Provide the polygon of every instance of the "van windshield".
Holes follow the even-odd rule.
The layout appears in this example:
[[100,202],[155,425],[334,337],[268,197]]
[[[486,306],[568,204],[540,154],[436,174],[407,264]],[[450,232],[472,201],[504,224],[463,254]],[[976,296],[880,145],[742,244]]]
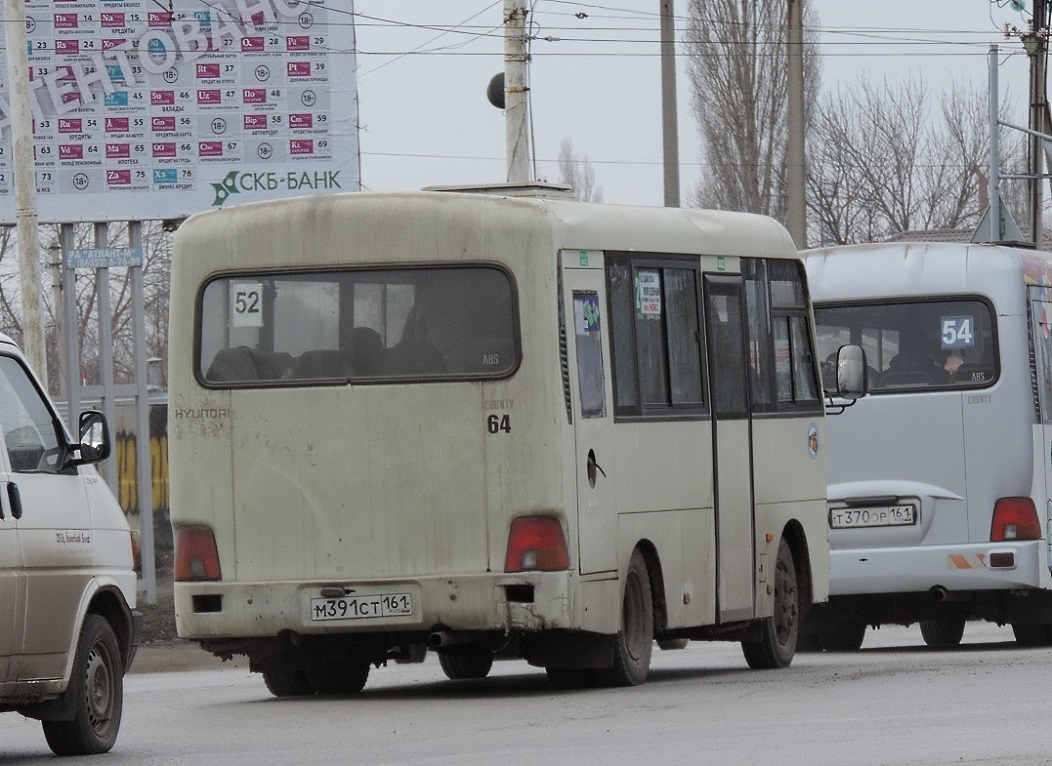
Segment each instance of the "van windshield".
[[869,371],[869,389],[872,393],[989,386],[997,379],[999,372],[992,312],[987,303],[978,299],[939,299],[935,300],[845,305],[825,304],[815,306],[816,330],[824,381],[828,388],[835,379],[835,362],[837,350],[844,344],[858,344],[865,350]]
[[198,305],[197,375],[206,386],[219,387],[417,380],[482,379],[509,376],[519,363],[513,281],[503,269],[486,266],[469,267],[331,270],[245,273],[213,279],[203,288]]

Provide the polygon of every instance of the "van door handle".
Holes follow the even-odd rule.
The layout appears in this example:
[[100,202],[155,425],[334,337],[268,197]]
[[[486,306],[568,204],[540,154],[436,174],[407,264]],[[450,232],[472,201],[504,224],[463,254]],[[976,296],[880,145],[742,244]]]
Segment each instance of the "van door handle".
[[20,492],[17,485],[13,482],[8,482],[8,492],[11,508],[11,513],[14,519],[21,519],[22,515],[22,507],[20,495]]

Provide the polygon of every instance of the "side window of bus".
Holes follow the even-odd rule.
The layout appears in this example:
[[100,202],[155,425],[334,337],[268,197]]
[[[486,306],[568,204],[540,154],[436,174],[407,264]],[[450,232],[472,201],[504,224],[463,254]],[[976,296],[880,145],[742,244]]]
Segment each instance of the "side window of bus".
[[814,358],[805,318],[797,316],[774,317],[774,329],[776,384],[777,402],[782,403],[814,402],[819,399],[814,374]]
[[573,296],[576,357],[581,408],[583,418],[600,418],[606,416],[605,399],[605,378],[602,354],[599,300],[597,292],[587,291],[574,291]]
[[669,261],[608,254],[607,280],[610,305],[616,415],[626,416],[703,413],[704,407],[697,268],[691,263],[678,264]]
[[815,355],[808,323],[807,299],[802,268],[796,260],[743,259],[742,272],[745,277],[748,334],[753,404],[758,411],[797,411],[820,407],[819,383],[816,377]]
[[58,427],[52,414],[24,368],[16,359],[0,355],[0,428],[12,470],[16,472],[57,472],[60,456],[60,444]]

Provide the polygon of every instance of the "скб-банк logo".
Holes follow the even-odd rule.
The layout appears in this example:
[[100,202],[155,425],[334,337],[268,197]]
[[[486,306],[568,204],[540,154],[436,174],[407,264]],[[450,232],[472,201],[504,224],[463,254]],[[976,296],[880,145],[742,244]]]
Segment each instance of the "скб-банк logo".
[[225,178],[219,183],[210,183],[215,191],[215,198],[213,202],[213,207],[221,207],[230,196],[230,195],[239,192],[236,183],[236,178],[239,172],[235,170],[229,172]]

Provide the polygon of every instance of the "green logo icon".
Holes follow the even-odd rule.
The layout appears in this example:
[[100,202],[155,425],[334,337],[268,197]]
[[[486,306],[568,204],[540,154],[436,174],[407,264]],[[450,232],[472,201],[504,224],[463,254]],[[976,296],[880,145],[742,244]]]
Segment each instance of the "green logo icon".
[[224,179],[218,183],[210,183],[215,191],[215,198],[213,202],[214,207],[221,207],[231,195],[239,192],[236,183],[237,171],[230,171]]

